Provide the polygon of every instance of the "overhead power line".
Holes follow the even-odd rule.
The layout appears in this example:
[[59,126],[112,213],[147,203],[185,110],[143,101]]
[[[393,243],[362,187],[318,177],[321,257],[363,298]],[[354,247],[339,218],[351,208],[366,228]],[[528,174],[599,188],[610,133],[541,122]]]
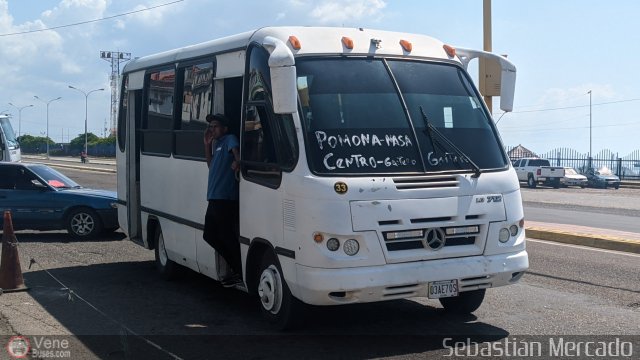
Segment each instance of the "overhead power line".
[[177,0],[171,2],[150,7],[143,9],[128,12],[106,17],[91,20],[68,24],[46,28],[40,29],[31,30],[19,32],[0,34],[0,37],[33,33],[53,30],[63,28],[75,26],[82,25],[90,23],[102,21],[124,16],[155,9],[166,6],[171,5],[184,1],[185,0]]
[[[519,113],[523,113],[540,112],[549,111],[562,110],[589,107],[588,103],[587,105],[582,105],[563,107],[552,108],[548,108],[532,110],[513,111],[511,112],[512,114]],[[619,103],[636,101],[640,101],[640,98],[635,98],[633,99],[628,99],[615,101],[592,104],[592,106],[598,106]]]

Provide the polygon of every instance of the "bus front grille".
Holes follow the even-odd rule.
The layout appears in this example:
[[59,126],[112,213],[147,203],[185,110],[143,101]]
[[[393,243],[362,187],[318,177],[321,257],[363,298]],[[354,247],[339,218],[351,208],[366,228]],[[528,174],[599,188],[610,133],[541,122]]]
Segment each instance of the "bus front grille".
[[392,179],[398,190],[424,189],[441,188],[457,188],[461,184],[455,175],[439,175],[437,176],[419,176],[395,178]]

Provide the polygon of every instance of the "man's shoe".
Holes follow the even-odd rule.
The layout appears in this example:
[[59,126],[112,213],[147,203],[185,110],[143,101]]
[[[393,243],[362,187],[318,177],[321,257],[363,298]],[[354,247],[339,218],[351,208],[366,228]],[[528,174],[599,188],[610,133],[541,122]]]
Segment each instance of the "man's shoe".
[[242,284],[242,277],[238,274],[234,274],[230,276],[221,280],[221,283],[223,287],[233,287],[239,284]]

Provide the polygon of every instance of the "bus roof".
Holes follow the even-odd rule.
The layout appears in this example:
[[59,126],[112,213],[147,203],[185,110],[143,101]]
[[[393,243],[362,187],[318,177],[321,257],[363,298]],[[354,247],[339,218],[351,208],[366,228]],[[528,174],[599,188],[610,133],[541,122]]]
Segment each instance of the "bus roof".
[[[299,56],[319,54],[328,55],[379,55],[454,60],[453,57],[448,56],[441,41],[424,35],[359,28],[319,27],[266,27],[256,30],[238,34],[135,59],[131,61],[124,67],[123,72],[126,73],[192,58],[214,54],[246,49],[250,43],[255,42],[261,43],[268,36],[279,39],[288,45],[295,57]],[[291,35],[297,38],[300,45],[299,49],[294,48],[290,40]],[[346,46],[344,38],[350,39],[353,45],[351,49]],[[409,44],[410,48],[401,46],[402,39]]]

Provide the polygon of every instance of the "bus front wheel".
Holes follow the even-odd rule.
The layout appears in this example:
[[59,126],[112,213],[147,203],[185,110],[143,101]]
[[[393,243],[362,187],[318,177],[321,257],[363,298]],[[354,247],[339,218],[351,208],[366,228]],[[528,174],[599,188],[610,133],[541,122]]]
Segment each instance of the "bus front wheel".
[[302,303],[292,295],[283,277],[281,268],[275,256],[272,252],[268,251],[264,255],[261,264],[258,276],[257,287],[257,292],[259,299],[262,313],[271,325],[277,329],[282,330],[293,328],[299,322],[300,310]]
[[447,312],[458,314],[469,314],[473,312],[478,309],[481,305],[483,301],[485,294],[486,289],[478,289],[480,290],[469,291],[460,293],[457,297],[440,298],[439,300],[442,305]]

